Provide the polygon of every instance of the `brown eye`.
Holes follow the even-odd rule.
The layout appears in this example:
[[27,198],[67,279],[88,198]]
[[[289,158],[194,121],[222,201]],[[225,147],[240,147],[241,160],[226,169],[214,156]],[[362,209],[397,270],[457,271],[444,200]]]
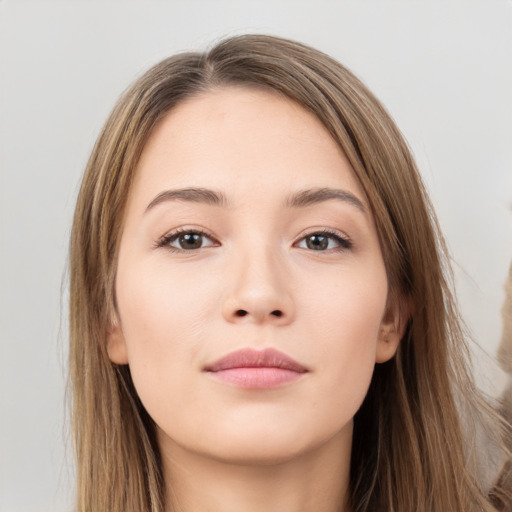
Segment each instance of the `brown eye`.
[[176,239],[181,249],[197,249],[201,247],[203,243],[203,236],[198,233],[190,233],[181,235]]
[[308,249],[315,250],[324,250],[328,248],[329,244],[329,239],[327,236],[319,235],[312,235],[305,238],[306,246]]
[[202,248],[216,245],[209,236],[204,233],[197,231],[187,231],[172,234],[164,238],[159,245],[169,247],[167,248],[182,251],[190,251],[197,250]]
[[339,250],[350,249],[352,246],[352,242],[348,239],[343,237],[338,234],[329,232],[318,232],[306,236],[299,241],[296,246],[300,248],[316,251]]

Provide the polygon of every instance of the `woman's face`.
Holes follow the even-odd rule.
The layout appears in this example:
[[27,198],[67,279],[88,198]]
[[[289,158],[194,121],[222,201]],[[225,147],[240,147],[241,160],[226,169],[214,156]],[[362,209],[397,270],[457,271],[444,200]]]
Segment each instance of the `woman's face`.
[[385,269],[369,205],[348,161],[321,123],[298,105],[271,92],[231,87],[205,93],[180,104],[159,123],[143,151],[127,203],[116,278],[117,320],[109,333],[108,350],[113,362],[129,365],[138,396],[157,425],[160,443],[222,460],[255,462],[285,460],[340,438],[351,439],[352,420],[368,389],[375,363],[392,358],[398,343],[397,308],[387,304],[388,287]]

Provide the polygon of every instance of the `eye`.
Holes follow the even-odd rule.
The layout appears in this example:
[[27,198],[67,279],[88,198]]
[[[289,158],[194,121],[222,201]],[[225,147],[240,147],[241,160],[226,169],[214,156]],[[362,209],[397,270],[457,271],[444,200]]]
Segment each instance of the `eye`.
[[178,230],[164,236],[157,244],[158,247],[165,247],[171,250],[182,251],[191,251],[200,249],[205,247],[209,247],[218,245],[209,235],[199,230]]
[[335,233],[328,231],[322,231],[320,232],[312,233],[302,238],[296,245],[296,247],[317,251],[339,250],[350,249],[352,246],[352,242],[347,238]]

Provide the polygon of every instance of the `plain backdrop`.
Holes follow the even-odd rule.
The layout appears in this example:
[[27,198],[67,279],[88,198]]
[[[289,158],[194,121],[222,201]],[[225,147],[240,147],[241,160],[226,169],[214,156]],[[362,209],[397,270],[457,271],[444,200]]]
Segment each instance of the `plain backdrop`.
[[502,286],[512,254],[512,3],[508,1],[378,0],[246,0],[46,1],[0,0],[0,248],[0,327],[0,512],[65,511],[72,510],[73,472],[65,405],[67,330],[66,254],[73,206],[81,174],[97,134],[116,98],[137,75],[161,59],[180,50],[203,49],[218,38],[243,32],[262,32],[298,39],[335,56],[360,76],[386,105],[410,143],[430,191],[453,256],[458,295],[465,320],[477,344],[474,350],[478,382],[489,392],[498,393],[505,377],[487,354],[494,355],[500,336],[500,309],[503,298]]

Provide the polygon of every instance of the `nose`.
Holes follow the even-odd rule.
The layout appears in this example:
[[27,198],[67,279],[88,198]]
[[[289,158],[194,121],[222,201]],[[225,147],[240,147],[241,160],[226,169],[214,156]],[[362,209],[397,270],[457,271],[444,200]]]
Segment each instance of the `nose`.
[[238,255],[236,262],[231,262],[230,271],[231,278],[228,293],[224,299],[223,308],[223,316],[229,323],[240,323],[270,324],[283,326],[292,322],[295,314],[294,302],[291,292],[291,283],[284,268],[283,262],[274,254],[268,251],[264,254],[263,250],[260,254]]

